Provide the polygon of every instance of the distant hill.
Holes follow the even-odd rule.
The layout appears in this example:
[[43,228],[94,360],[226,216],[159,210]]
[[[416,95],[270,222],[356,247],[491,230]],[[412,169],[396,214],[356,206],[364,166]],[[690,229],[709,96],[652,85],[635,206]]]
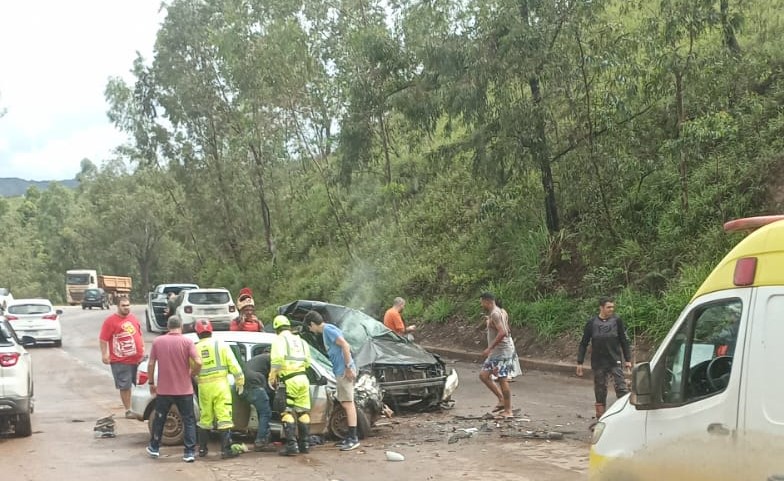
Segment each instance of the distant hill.
[[14,197],[24,195],[29,187],[34,186],[41,190],[46,190],[51,183],[57,182],[68,188],[76,188],[79,184],[77,180],[73,179],[65,180],[37,181],[26,180],[18,178],[0,178],[0,197]]

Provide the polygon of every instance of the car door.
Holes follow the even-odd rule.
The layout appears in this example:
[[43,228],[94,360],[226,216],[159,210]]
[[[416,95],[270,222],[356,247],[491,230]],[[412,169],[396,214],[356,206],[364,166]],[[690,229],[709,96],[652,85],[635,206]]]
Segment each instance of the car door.
[[28,351],[22,346],[12,330],[4,322],[0,320],[0,398],[11,397],[26,397],[31,395],[32,371],[32,362]]
[[307,371],[307,375],[310,383],[310,389],[311,411],[310,415],[313,432],[322,432],[331,411],[329,404],[330,401],[327,389],[330,377],[325,368],[314,359]]
[[735,444],[738,425],[738,403],[742,384],[743,350],[735,347],[743,346],[752,298],[753,289],[747,288],[721,292],[705,296],[682,317],[679,327],[664,349],[655,369],[663,380],[659,385],[661,390],[657,395],[661,401],[660,406],[647,412],[645,437],[649,451],[665,457],[670,466],[679,464],[704,467],[704,472],[714,472],[718,475],[737,468],[732,462],[726,462]]
[[781,447],[784,443],[784,378],[784,357],[781,352],[784,340],[784,295],[781,287],[765,287],[757,289],[752,320],[749,325],[745,350],[748,361],[744,366],[743,375],[745,382],[742,397],[739,434],[740,450],[735,454],[739,464],[744,465],[744,479],[755,480],[784,480],[784,459],[781,455]]
[[[240,430],[248,428],[251,412],[251,408],[249,404],[244,398],[237,394],[236,388],[232,388],[232,417],[235,428]],[[244,370],[245,364],[250,358],[250,354],[252,346],[244,343],[236,342],[227,343],[231,349],[240,366]],[[230,384],[235,387],[234,378],[230,373]]]

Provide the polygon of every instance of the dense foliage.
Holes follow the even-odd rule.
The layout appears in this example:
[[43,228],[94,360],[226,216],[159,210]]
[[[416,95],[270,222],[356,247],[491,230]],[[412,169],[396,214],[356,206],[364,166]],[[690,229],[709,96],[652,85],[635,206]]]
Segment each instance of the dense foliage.
[[83,160],[78,191],[31,189],[19,203],[0,202],[5,235],[0,285],[8,284],[20,295],[44,294],[62,300],[64,270],[78,266],[134,277],[138,297],[156,282],[197,281],[205,286],[252,287],[267,309],[296,298],[322,299],[379,312],[398,294],[409,298],[408,318],[437,322],[477,315],[479,292],[490,288],[503,298],[515,324],[532,326],[544,339],[577,327],[594,308],[598,294],[612,293],[635,332],[658,337],[668,328],[708,270],[738,238],[721,233],[724,220],[779,210],[783,193],[778,178],[784,133],[784,30],[781,0],[580,0],[571,2],[534,0],[171,0],[158,35],[154,58],[135,61],[133,85],[113,78],[106,87],[110,119],[133,139],[103,165]]

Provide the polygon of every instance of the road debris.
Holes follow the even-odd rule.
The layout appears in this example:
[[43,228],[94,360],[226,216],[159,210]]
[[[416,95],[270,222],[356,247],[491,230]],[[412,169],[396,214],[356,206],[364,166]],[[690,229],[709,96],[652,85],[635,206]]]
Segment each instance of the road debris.
[[385,455],[387,460],[390,461],[404,461],[405,459],[404,455],[401,454],[397,452],[391,451],[385,451]]
[[116,437],[115,429],[115,425],[114,414],[98,419],[96,422],[94,429],[95,437],[98,438],[112,438]]
[[554,431],[523,431],[525,432],[507,433],[503,433],[499,436],[502,437],[532,439],[561,440],[564,438],[563,433]]

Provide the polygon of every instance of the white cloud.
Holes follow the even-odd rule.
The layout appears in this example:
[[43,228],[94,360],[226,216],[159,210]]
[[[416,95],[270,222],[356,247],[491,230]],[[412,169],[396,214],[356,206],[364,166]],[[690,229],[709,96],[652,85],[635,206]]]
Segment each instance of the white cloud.
[[28,179],[45,180],[64,174],[68,179],[78,172],[80,160],[86,156],[96,163],[106,158],[108,151],[124,139],[107,121],[104,89],[109,76],[121,76],[130,80],[130,70],[137,51],[149,59],[162,16],[159,12],[160,0],[29,0],[22,2],[0,1],[0,107],[7,107],[7,114],[0,121],[0,177],[16,176]]
[[35,180],[57,180],[72,179],[79,171],[81,160],[86,157],[92,160],[109,158],[112,150],[125,141],[124,135],[108,124],[84,128],[66,137],[49,139],[39,147],[12,155],[4,166],[2,177],[18,177]]

